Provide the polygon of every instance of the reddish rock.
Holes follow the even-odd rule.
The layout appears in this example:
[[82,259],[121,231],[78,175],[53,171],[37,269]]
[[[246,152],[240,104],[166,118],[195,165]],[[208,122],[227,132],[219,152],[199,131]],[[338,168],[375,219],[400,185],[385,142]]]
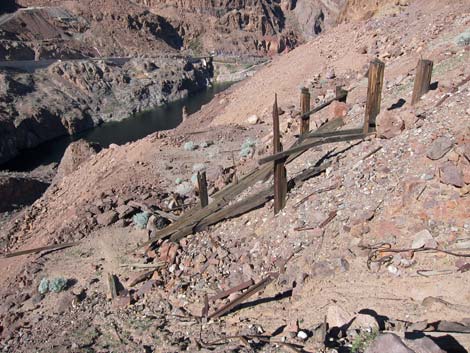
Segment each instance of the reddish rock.
[[389,139],[397,136],[403,131],[405,127],[405,123],[398,114],[391,111],[385,110],[378,115],[376,119],[376,128],[378,137]]
[[345,117],[347,114],[349,110],[349,106],[345,103],[344,102],[334,101],[330,106],[330,114],[335,118]]
[[100,225],[104,226],[108,226],[114,223],[119,219],[118,215],[115,211],[111,210],[112,211],[108,211],[97,216],[97,223]]
[[55,180],[59,180],[65,176],[77,170],[80,165],[91,157],[99,152],[102,148],[97,144],[93,143],[83,140],[79,140],[70,144],[67,148],[62,159],[58,168],[57,173]]
[[460,188],[465,185],[464,180],[464,176],[462,170],[460,169],[450,162],[446,162],[439,167],[440,174],[440,178],[441,182],[448,185],[452,185]]

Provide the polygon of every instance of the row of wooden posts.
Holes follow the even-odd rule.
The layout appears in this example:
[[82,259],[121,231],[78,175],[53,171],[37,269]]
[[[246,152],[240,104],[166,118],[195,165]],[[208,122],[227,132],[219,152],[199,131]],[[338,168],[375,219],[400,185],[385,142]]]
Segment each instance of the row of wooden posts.
[[[382,92],[384,80],[385,63],[377,59],[370,63],[368,74],[368,82],[367,99],[363,128],[336,131],[319,135],[317,141],[301,144],[285,151],[282,145],[279,124],[279,112],[276,93],[274,98],[273,111],[273,155],[258,160],[260,164],[273,162],[274,174],[274,214],[278,213],[286,206],[287,188],[287,175],[285,165],[287,158],[295,153],[301,152],[313,147],[328,143],[333,143],[363,139],[368,136],[375,127],[375,121],[381,109]],[[310,91],[306,88],[301,89],[300,105],[301,109],[300,122],[300,138],[310,132],[310,116],[323,109],[334,101],[346,102],[348,91],[337,86],[335,98],[320,105],[310,110]],[[433,66],[433,61],[421,59],[418,63],[414,85],[411,104],[416,104],[424,94],[430,90]],[[205,208],[209,204],[208,199],[206,172],[199,172],[197,176],[201,207]]]

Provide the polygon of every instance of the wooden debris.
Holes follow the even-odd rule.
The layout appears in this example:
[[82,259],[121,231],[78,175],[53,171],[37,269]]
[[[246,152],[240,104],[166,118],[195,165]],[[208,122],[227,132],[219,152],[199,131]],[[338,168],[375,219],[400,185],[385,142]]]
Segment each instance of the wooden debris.
[[310,115],[305,115],[309,112],[310,108],[310,94],[308,88],[303,87],[301,90],[301,96],[300,100],[301,114],[300,131],[300,135],[302,135],[306,133],[310,130]]
[[144,264],[137,263],[125,264],[121,264],[120,267],[127,267],[139,269],[154,269],[163,267],[167,264],[164,262],[158,262],[154,263]]
[[235,293],[239,291],[241,291],[253,285],[254,281],[251,279],[249,280],[229,289],[218,293],[212,297],[211,296],[210,301],[213,301],[225,298],[229,296],[230,294]]
[[327,226],[336,216],[337,215],[337,211],[334,211],[330,212],[328,217],[319,225],[319,228],[323,228]]
[[226,305],[225,305],[208,316],[209,319],[216,318],[220,317],[227,313],[240,304],[255,294],[261,291],[267,287],[272,281],[278,277],[279,273],[272,273],[250,288],[248,290]]
[[107,276],[107,278],[109,293],[108,297],[111,299],[115,299],[118,295],[118,285],[116,276],[114,274],[108,273]]
[[[287,184],[285,163],[285,159],[278,159],[274,164],[274,214],[278,213],[284,208],[286,203],[287,189]],[[280,139],[279,119],[279,115],[277,101],[277,95],[275,95],[275,101],[273,107],[273,154],[276,154],[282,152],[282,145]]]
[[136,285],[141,282],[142,282],[151,278],[154,272],[154,270],[150,271],[145,272],[138,276],[133,280],[129,283],[129,287],[132,287]]
[[[187,211],[183,218],[163,229],[157,232],[151,239],[139,247],[145,247],[159,240],[172,236],[173,239],[180,239],[188,234],[192,234],[207,217],[212,216],[218,212],[222,212],[224,207],[227,205],[248,187],[261,180],[267,179],[271,174],[273,169],[271,165],[266,165],[261,167],[257,168],[226,188],[213,195],[213,201],[205,208],[201,208],[197,206]],[[315,133],[331,132],[341,127],[344,123],[343,119],[334,119],[318,129]],[[310,137],[310,133],[300,137],[292,147],[297,146],[303,143],[317,139],[314,137]],[[304,150],[287,157],[286,164],[290,163],[304,153]]]
[[415,105],[421,98],[425,94],[429,91],[431,83],[432,74],[433,68],[433,63],[431,60],[427,60],[421,59],[418,63],[414,85],[412,97],[411,105]]
[[305,202],[310,198],[316,194],[318,194],[329,191],[333,190],[339,187],[339,184],[336,183],[327,187],[321,188],[316,190],[310,194],[306,196],[294,205],[294,208],[298,208],[299,206]]
[[377,116],[380,112],[381,104],[381,97],[383,85],[383,78],[384,76],[385,64],[381,61],[377,59],[370,63],[368,79],[368,87],[366,109],[363,129],[363,133],[366,134],[370,131],[371,126],[375,126],[375,120]]
[[299,146],[294,147],[288,150],[274,154],[270,156],[265,157],[259,160],[259,164],[261,165],[272,161],[276,161],[287,157],[291,155],[296,153],[305,151],[313,147],[319,146],[325,144],[357,140],[361,140],[368,136],[366,134],[359,134],[355,135],[349,135],[333,137],[324,138],[310,143],[306,143]]
[[200,200],[201,208],[206,208],[209,202],[208,195],[207,182],[206,177],[206,173],[207,172],[203,171],[197,173],[198,186],[199,192],[199,196]]
[[10,258],[24,255],[38,253],[44,251],[59,250],[78,245],[81,242],[70,242],[72,243],[67,243],[51,245],[32,249],[19,251],[2,255],[3,258]]

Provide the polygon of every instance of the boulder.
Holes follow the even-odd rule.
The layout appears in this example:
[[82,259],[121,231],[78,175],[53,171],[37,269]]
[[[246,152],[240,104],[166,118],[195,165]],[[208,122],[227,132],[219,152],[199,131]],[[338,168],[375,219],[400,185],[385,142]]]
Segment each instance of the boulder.
[[68,146],[60,163],[57,172],[55,179],[56,182],[65,176],[77,170],[80,165],[94,155],[96,155],[101,149],[101,145],[82,140],[77,141],[73,142]]
[[386,110],[382,112],[377,116],[376,121],[376,129],[378,137],[388,139],[398,136],[405,128],[405,124],[402,118],[397,114],[391,111]]
[[414,353],[447,353],[439,347],[432,339],[426,336],[423,337],[418,339],[412,340],[405,340],[406,345],[413,349]]
[[397,335],[389,333],[387,334],[382,334],[377,337],[369,346],[365,351],[365,353],[416,353],[408,348]]
[[375,318],[373,316],[365,314],[358,314],[355,318],[351,325],[348,329],[368,330],[372,331],[373,330],[379,330],[379,324]]

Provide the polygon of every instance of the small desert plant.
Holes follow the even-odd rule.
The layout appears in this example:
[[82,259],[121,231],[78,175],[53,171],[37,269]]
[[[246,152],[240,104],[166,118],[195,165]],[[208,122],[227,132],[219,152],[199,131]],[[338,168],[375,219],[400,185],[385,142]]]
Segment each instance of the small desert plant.
[[362,332],[357,336],[355,338],[352,344],[351,349],[351,353],[363,353],[367,348],[377,337],[379,333],[379,331],[377,330],[373,330],[369,332]]

